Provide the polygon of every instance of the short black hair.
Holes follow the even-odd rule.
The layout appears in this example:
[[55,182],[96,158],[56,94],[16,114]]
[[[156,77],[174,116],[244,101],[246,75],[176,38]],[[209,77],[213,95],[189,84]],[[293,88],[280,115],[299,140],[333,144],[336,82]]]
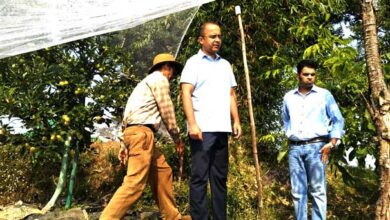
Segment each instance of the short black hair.
[[206,25],[211,24],[213,24],[219,26],[221,29],[221,24],[217,22],[211,21],[205,21],[207,22],[203,22],[200,27],[199,30],[199,36],[203,36]]
[[312,60],[305,59],[305,60],[300,61],[297,66],[297,74],[300,74],[303,68],[305,67],[314,68],[312,69],[317,69],[318,63],[316,61]]

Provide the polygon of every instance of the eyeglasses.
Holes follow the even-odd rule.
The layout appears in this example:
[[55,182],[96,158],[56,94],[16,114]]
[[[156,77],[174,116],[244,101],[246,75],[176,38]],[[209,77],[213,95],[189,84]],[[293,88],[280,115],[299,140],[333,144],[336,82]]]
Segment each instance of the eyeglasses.
[[203,37],[207,37],[211,39],[216,39],[218,37],[220,39],[222,39],[222,35],[211,35],[207,36],[201,36]]
[[310,75],[311,76],[313,77],[316,76],[316,73],[302,73],[302,75],[306,77]]

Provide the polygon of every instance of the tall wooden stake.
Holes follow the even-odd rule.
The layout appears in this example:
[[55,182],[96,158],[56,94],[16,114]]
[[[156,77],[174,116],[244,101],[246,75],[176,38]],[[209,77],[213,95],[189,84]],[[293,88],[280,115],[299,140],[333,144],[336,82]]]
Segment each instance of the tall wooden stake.
[[252,145],[252,149],[255,163],[256,175],[258,198],[258,208],[260,219],[262,219],[263,213],[263,202],[262,198],[263,196],[262,189],[262,185],[260,171],[259,161],[257,149],[256,127],[255,126],[253,110],[252,101],[251,89],[250,82],[249,72],[247,63],[246,52],[245,36],[242,23],[240,6],[236,6],[235,11],[238,18],[239,25],[241,36],[242,49],[244,69],[245,73],[247,92],[248,106],[250,121],[251,135]]

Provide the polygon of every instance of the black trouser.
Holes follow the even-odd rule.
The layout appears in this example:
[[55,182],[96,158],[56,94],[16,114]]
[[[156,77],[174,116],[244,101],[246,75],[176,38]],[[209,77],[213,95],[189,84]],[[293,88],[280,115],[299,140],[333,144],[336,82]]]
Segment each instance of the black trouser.
[[207,197],[207,187],[208,181],[210,181],[213,216],[215,220],[226,220],[227,194],[227,187],[226,185],[228,169],[228,132],[203,132],[203,141],[193,140],[190,138],[192,165],[192,172],[190,182],[190,212],[193,220],[208,220]]

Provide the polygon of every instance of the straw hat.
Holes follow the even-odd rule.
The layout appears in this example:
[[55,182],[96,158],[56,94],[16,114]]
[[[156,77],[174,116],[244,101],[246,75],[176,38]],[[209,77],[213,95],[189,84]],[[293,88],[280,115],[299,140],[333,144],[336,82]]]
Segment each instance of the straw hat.
[[153,61],[153,65],[148,72],[149,74],[153,72],[157,69],[159,68],[166,63],[170,63],[175,69],[174,74],[180,74],[183,68],[182,64],[179,64],[181,63],[175,61],[175,59],[173,55],[168,53],[163,53],[156,55]]

